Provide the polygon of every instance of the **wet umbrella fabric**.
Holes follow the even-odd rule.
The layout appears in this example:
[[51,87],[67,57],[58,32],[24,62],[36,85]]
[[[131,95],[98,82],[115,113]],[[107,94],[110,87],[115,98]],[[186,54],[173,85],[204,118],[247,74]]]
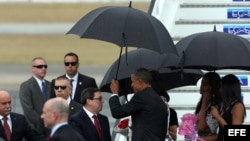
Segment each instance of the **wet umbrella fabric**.
[[[130,76],[136,69],[141,68],[146,68],[149,70],[156,70],[160,72],[163,78],[164,82],[166,82],[166,90],[182,86],[189,85],[195,85],[200,78],[201,78],[203,74],[201,71],[197,70],[192,70],[188,71],[187,70],[188,74],[186,74],[185,69],[183,75],[180,70],[176,70],[173,72],[170,68],[172,67],[176,67],[179,57],[175,55],[171,54],[160,54],[156,52],[149,50],[141,48],[140,49],[134,50],[127,53],[127,58],[128,60],[126,62],[126,58],[125,54],[121,56],[121,67],[119,68],[119,72],[117,78],[117,80],[119,80],[120,87],[120,91],[119,95],[123,95],[131,93],[133,93],[133,89],[131,87],[131,80]],[[102,92],[111,92],[110,90],[110,86],[111,80],[115,78],[118,63],[117,59],[109,68],[105,74],[103,79],[99,87]]]
[[169,33],[163,24],[157,19],[149,14],[139,10],[130,7],[114,6],[106,6],[95,9],[87,14],[78,21],[66,34],[75,34],[83,38],[87,38],[100,40],[105,41],[116,44],[120,47],[133,47],[144,48],[156,51],[160,53],[172,53],[177,54],[177,51],[174,45],[174,43]]
[[216,31],[210,32],[205,32],[193,34],[186,37],[177,42],[176,47],[178,52],[181,56],[179,67],[182,68],[203,69],[204,70],[212,71],[220,69],[235,69],[250,70],[250,62],[249,64],[250,56],[250,43],[247,39],[240,36],[230,34]]

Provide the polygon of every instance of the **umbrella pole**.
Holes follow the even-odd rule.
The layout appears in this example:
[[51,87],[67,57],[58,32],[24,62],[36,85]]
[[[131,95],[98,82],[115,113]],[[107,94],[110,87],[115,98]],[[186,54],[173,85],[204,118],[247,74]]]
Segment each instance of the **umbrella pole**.
[[183,79],[184,75],[183,77],[184,70],[185,56],[185,52],[183,50],[182,54],[183,52],[183,57],[181,61],[180,59],[180,63],[182,63],[181,66],[181,73],[180,78],[181,76],[181,81],[183,84]]
[[[215,98],[215,90],[213,88],[211,97],[212,105],[213,106],[214,106],[219,103],[216,103]],[[215,84],[215,73],[214,75],[213,81],[214,81],[213,85],[216,85]],[[215,70],[213,70],[214,74],[215,72]],[[213,86],[213,87],[214,87],[215,86]]]
[[121,47],[119,57],[117,69],[116,73],[115,80],[117,80],[118,73],[120,64],[121,58],[123,47]]
[[[120,63],[122,53],[123,47],[121,47],[120,52],[118,63],[116,74],[115,79],[116,81],[117,79],[118,74]],[[124,96],[126,101],[128,102],[127,95],[126,93]]]

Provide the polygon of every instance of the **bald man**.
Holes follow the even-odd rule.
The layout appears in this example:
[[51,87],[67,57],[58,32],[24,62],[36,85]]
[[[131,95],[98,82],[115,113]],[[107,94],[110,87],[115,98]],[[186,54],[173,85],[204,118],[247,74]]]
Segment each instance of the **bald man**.
[[51,129],[50,138],[49,136],[49,141],[85,141],[85,140],[79,133],[75,132],[73,128],[69,125],[68,126],[69,107],[65,99],[64,99],[60,97],[56,97],[56,98],[49,99],[44,105],[43,107],[43,111],[41,117],[43,119],[45,127]]
[[7,121],[10,128],[11,134],[10,140],[13,141],[22,141],[24,137],[25,139],[29,141],[46,141],[46,138],[40,133],[34,129],[31,128],[23,115],[17,113],[11,112],[12,108],[11,102],[11,98],[10,94],[6,91],[0,90],[0,118],[2,122],[1,123],[3,124],[0,124],[0,137],[7,141],[8,141],[5,133],[4,126],[3,118],[6,117],[7,117]]

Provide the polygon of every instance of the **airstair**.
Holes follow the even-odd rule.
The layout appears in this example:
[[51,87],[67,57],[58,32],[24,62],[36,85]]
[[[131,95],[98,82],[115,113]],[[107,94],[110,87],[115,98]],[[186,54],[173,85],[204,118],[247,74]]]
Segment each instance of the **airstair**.
[[[168,30],[174,41],[176,43],[181,39],[186,36],[196,33],[202,32],[213,31],[215,25],[217,31],[225,32],[231,34],[241,36],[250,40],[250,0],[156,0],[152,0],[154,3],[151,14],[162,22]],[[188,113],[193,113],[196,105],[200,97],[199,88],[200,82],[198,82],[196,86],[190,86],[174,89],[169,91],[170,97],[171,97],[170,104],[172,107],[176,109],[179,118],[179,122],[181,121],[180,118],[183,114]],[[217,72],[222,76],[229,73],[235,73],[241,81],[242,87],[242,94],[247,110],[247,117],[244,124],[250,124],[250,88],[249,83],[250,75],[250,71],[234,70],[222,70]],[[178,136],[178,140],[183,140],[183,136]]]

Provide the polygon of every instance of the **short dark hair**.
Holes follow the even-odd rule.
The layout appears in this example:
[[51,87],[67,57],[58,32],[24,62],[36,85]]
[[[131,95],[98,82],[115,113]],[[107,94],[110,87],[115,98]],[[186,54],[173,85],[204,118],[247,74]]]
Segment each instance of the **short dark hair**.
[[152,80],[152,76],[150,71],[145,68],[140,68],[136,70],[133,74],[135,77],[139,78],[145,82],[146,83],[151,84]]
[[167,92],[167,88],[165,87],[164,82],[161,76],[159,71],[155,70],[152,70],[150,71],[152,76],[152,80],[151,85],[152,87],[160,96],[164,96],[166,99],[168,103],[170,99],[170,98]]
[[67,80],[68,84],[68,86],[71,86],[72,87],[71,81],[64,75],[62,76],[60,76],[55,79],[55,81],[60,80]]
[[79,58],[77,54],[73,52],[68,52],[70,53],[65,54],[64,59],[68,56],[75,56],[76,58],[77,63],[79,63]]
[[93,99],[94,98],[94,94],[95,92],[99,92],[100,90],[98,88],[91,87],[84,89],[81,93],[81,104],[84,105],[86,104],[88,98],[89,99]]

